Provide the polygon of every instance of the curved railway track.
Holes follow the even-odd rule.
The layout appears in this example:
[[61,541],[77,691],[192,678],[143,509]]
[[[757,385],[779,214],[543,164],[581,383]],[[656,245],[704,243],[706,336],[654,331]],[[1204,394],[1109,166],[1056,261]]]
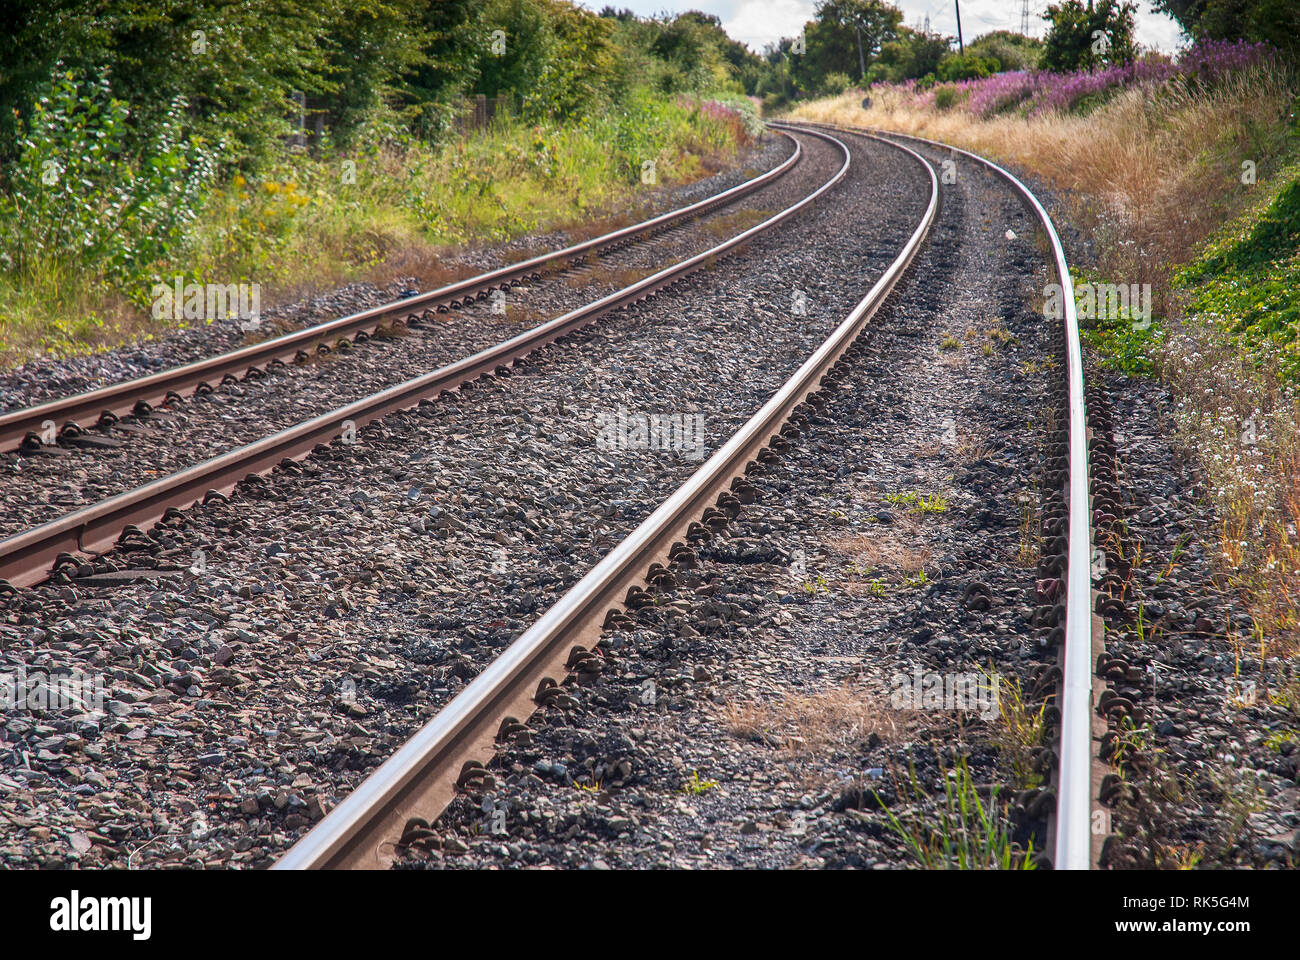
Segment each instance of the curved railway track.
[[[464,785],[478,778],[498,739],[563,692],[557,681],[595,656],[601,629],[639,603],[642,585],[694,561],[692,547],[734,518],[755,493],[745,477],[781,455],[847,370],[842,358],[909,269],[934,224],[942,197],[934,168],[918,150],[953,151],[1005,180],[1037,220],[1049,242],[1051,265],[1063,289],[1065,375],[1055,392],[1069,428],[1058,432],[1049,472],[1061,504],[1039,575],[1061,580],[1063,603],[1049,613],[1061,641],[1058,695],[1060,746],[1053,770],[1054,812],[1049,819],[1050,862],[1058,868],[1085,869],[1095,864],[1105,833],[1105,811],[1095,800],[1104,769],[1097,758],[1095,705],[1102,689],[1090,666],[1102,651],[1092,612],[1089,452],[1081,351],[1068,265],[1051,219],[1035,196],[1008,171],[974,154],[918,138],[818,124],[773,125],[776,130],[813,136],[837,145],[844,159],[837,172],[804,198],[730,239],[492,347],[205,461],[0,541],[0,586],[28,587],[113,546],[117,541],[245,479],[310,454],[319,445],[347,439],[367,423],[485,377],[499,375],[534,350],[617,310],[648,298],[789,218],[841,181],[850,167],[850,150],[832,135],[838,130],[892,145],[922,167],[931,187],[926,209],[901,251],[878,281],[791,378],[697,471],[279,861],[277,869],[386,866],[409,823],[431,823]],[[33,424],[140,410],[205,383],[292,357],[306,345],[364,334],[381,324],[459,305],[538,274],[539,269],[589,251],[616,248],[721,206],[776,179],[796,164],[803,152],[798,143],[790,158],[766,174],[689,207],[611,234],[424,294],[160,374],[0,417],[0,444],[6,450],[30,441]]]
[[[318,445],[341,439],[346,443],[366,424],[391,412],[411,407],[476,379],[505,372],[513,362],[611,312],[646,299],[700,269],[710,267],[722,256],[787,220],[843,179],[851,163],[847,148],[826,133],[814,135],[834,145],[843,158],[837,170],[811,193],[761,222],[713,246],[627,286],[500,343],[426,373],[154,481],[84,507],[0,540],[0,579],[17,588],[36,584],[66,565],[80,566],[86,558],[109,550],[123,534],[137,533],[176,511],[214,495],[227,493],[243,478],[268,472],[286,461],[305,457]],[[410,312],[408,300],[388,309]],[[723,194],[704,202],[718,203]],[[791,158],[803,155],[801,148]]]
[[[743,475],[775,457],[798,432],[800,404],[818,404],[814,385],[835,382],[835,361],[877,309],[914,258],[934,220],[939,194],[932,166],[909,149],[931,174],[932,196],[925,217],[893,265],[844,322],[778,393],[719,451],[630,536],[621,543],[427,725],[275,865],[280,869],[386,866],[407,825],[431,823],[461,787],[477,778],[496,738],[506,738],[523,718],[561,692],[555,681],[563,672],[582,669],[603,626],[621,615],[620,606],[635,606],[642,581],[651,582],[676,564],[692,562],[691,544],[708,536],[708,527],[725,524],[754,494]],[[1097,645],[1092,606],[1088,443],[1081,348],[1068,265],[1051,217],[1031,191],[1005,169],[970,152],[954,151],[1005,179],[1035,217],[1049,242],[1052,268],[1063,288],[1065,309],[1060,334],[1064,341],[1065,377],[1056,394],[1069,416],[1055,456],[1064,517],[1054,541],[1065,549],[1044,561],[1064,584],[1064,603],[1057,613],[1060,623],[1059,750],[1052,774],[1056,798],[1049,824],[1050,856],[1042,859],[1059,869],[1088,869],[1096,863],[1105,833],[1105,811],[1095,800],[1104,768],[1096,758],[1094,706],[1101,690],[1090,669]],[[940,151],[948,146],[919,138],[880,135],[891,143],[904,140]]]
[[279,861],[276,869],[375,868],[388,865],[408,823],[434,820],[461,786],[478,776],[498,737],[508,736],[519,721],[563,691],[556,681],[594,655],[591,649],[605,624],[620,615],[622,606],[636,604],[642,580],[652,581],[676,565],[691,563],[691,544],[706,538],[754,498],[745,473],[762,469],[795,439],[808,413],[825,402],[820,392],[844,376],[841,357],[880,308],[920,251],[939,210],[938,180],[930,164],[907,147],[898,146],[925,169],[931,188],[925,212],[898,256],[858,304],[795,374],[691,477],[479,675],[466,688]]
[[803,148],[794,140],[794,150],[784,161],[762,174],[705,199],[619,230],[455,282],[428,292],[295,331],[242,348],[124,382],[0,414],[0,453],[17,450],[33,452],[53,433],[60,439],[76,438],[91,423],[109,424],[126,415],[146,415],[158,407],[278,364],[306,359],[311,353],[344,340],[355,340],[372,334],[380,327],[458,309],[469,303],[486,299],[494,289],[507,290],[595,254],[608,254],[712,213],[776,182],[804,160]]

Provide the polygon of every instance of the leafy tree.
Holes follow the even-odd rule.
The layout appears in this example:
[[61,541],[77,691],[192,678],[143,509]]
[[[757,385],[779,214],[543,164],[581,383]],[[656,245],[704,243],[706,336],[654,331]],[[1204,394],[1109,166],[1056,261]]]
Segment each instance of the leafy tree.
[[1189,37],[1219,40],[1267,41],[1292,57],[1300,57],[1300,5],[1293,0],[1153,0],[1153,10],[1170,15]]
[[1051,23],[1043,47],[1042,66],[1051,71],[1062,72],[1099,67],[1105,65],[1130,62],[1135,56],[1133,35],[1136,4],[1126,0],[1071,0],[1063,0],[1058,4],[1050,4],[1042,17]]
[[968,51],[964,54],[953,54],[945,58],[938,66],[937,77],[941,82],[947,82],[988,77],[999,71],[1000,65],[996,58],[980,57]]
[[897,32],[897,39],[882,43],[877,61],[868,69],[868,81],[873,82],[881,81],[895,82],[922,77],[936,72],[940,62],[949,52],[952,39],[936,33],[924,33],[900,25]]
[[721,53],[705,22],[703,14],[684,14],[665,24],[649,48],[657,59],[669,65],[672,69],[661,74],[660,86],[665,93],[704,88],[726,75]]
[[12,156],[14,110],[19,119],[28,119],[36,101],[60,67],[84,76],[108,76],[116,96],[131,106],[129,125],[123,136],[124,150],[140,153],[178,96],[187,101],[186,126],[216,145],[224,141],[223,160],[248,161],[266,154],[274,141],[288,133],[292,91],[325,92],[336,88],[328,78],[327,41],[344,0],[127,0],[99,0],[93,4],[69,0],[17,0],[8,6],[12,18],[0,33],[0,116],[6,156]]
[[1037,68],[1043,45],[1041,40],[1010,31],[1000,30],[979,36],[975,41],[966,44],[966,54],[996,59],[1002,71],[1028,70]]
[[407,69],[402,79],[398,103],[417,135],[429,140],[435,140],[448,129],[458,101],[467,91],[477,76],[479,60],[490,52],[490,31],[483,18],[483,5],[477,0],[441,0],[423,3],[419,24],[419,31],[422,41],[420,54]]
[[769,74],[770,68],[765,62],[726,34],[716,16],[693,10],[674,17],[646,18],[627,17],[607,7],[601,15],[615,25],[614,44],[618,54],[612,93],[615,100],[620,99],[630,90],[644,83],[663,93],[700,91],[757,93],[763,78]]
[[796,58],[791,67],[792,76],[803,90],[816,90],[822,87],[827,76],[832,73],[843,73],[860,81],[865,79],[865,65],[874,61],[883,44],[897,38],[903,15],[897,8],[881,0],[821,0],[817,6],[814,19],[806,24],[804,31],[806,53]]
[[425,61],[424,46],[432,32],[410,26],[419,23],[425,8],[442,6],[422,0],[353,0],[341,8],[325,40],[328,56],[325,73],[333,89],[320,100],[324,116],[339,142],[347,144],[364,121],[382,101],[398,99],[402,77],[413,67]]

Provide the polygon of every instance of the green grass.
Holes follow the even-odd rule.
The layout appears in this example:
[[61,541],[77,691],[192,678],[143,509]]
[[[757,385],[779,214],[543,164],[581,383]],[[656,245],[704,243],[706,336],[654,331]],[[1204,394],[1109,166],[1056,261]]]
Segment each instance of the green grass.
[[[209,189],[178,253],[127,282],[109,279],[99,264],[42,259],[0,274],[0,368],[43,355],[61,356],[107,349],[130,340],[151,339],[177,327],[176,321],[153,319],[148,310],[151,284],[179,273],[196,282],[260,283],[263,308],[357,279],[384,282],[408,274],[432,286],[455,278],[438,264],[448,250],[468,244],[500,242],[529,233],[581,225],[638,205],[658,186],[694,180],[724,166],[748,136],[744,117],[707,112],[642,91],[617,108],[575,121],[531,124],[509,119],[436,148],[389,137],[387,146],[344,157],[286,153],[255,182],[238,177]],[[642,164],[653,161],[656,184],[642,183]]]
[[886,494],[885,500],[893,506],[905,506],[914,512],[924,515],[945,513],[949,507],[949,503],[942,494],[936,493],[928,495],[915,491],[911,491],[900,494]]
[[882,802],[890,830],[899,837],[918,864],[927,869],[985,870],[1034,870],[1032,840],[1027,850],[1022,851],[1011,841],[1011,825],[1005,804],[998,804],[998,788],[993,788],[987,803],[982,800],[971,776],[966,759],[962,756],[951,771],[941,770],[944,794],[936,800],[919,782],[914,766],[909,763],[908,777],[898,783],[901,811],[897,814]]
[[1300,380],[1300,161],[1293,161],[1270,180],[1272,190],[1260,184],[1261,197],[1254,205],[1207,244],[1200,257],[1175,275],[1174,285],[1188,294],[1188,314],[1219,324],[1244,347],[1277,352],[1286,376]]
[[909,588],[916,588],[928,584],[930,580],[926,571],[923,568],[914,574],[906,576],[902,582],[903,586]]
[[699,795],[717,787],[718,783],[712,780],[701,779],[697,770],[692,771],[692,777],[682,783],[681,792],[690,795]]
[[[1157,359],[1166,334],[1157,317],[1151,316],[1149,324],[1137,323],[1122,309],[1117,317],[1109,318],[1079,318],[1081,339],[1097,351],[1099,361],[1102,366],[1136,377],[1150,377],[1155,375]],[[1070,270],[1075,287],[1088,281],[1099,286],[1105,279],[1081,271]]]

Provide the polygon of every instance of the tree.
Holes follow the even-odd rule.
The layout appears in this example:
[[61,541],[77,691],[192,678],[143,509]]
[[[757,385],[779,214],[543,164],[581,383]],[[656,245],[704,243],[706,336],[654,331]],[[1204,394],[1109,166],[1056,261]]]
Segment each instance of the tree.
[[980,36],[974,41],[966,45],[966,54],[996,59],[1002,71],[1034,70],[1038,66],[1043,44],[1040,40],[1010,31],[998,30]]
[[925,33],[902,26],[897,30],[897,39],[882,43],[877,60],[868,70],[868,81],[873,82],[899,82],[909,79],[917,79],[936,72],[940,63],[950,50],[951,38],[935,33]]
[[1171,16],[1188,36],[1199,39],[1263,41],[1271,44],[1294,58],[1300,55],[1300,5],[1293,0],[1153,0],[1153,10]]
[[937,77],[939,81],[947,82],[988,77],[999,71],[1000,63],[994,58],[982,57],[970,52],[969,47],[967,52],[951,54],[940,63],[937,70]]
[[431,32],[411,26],[419,23],[428,0],[353,0],[342,7],[323,44],[327,52],[326,75],[333,88],[318,99],[325,120],[340,143],[349,143],[367,116],[382,102],[396,99],[402,77],[412,67],[424,61],[424,46],[431,38]]
[[5,7],[17,17],[0,25],[0,131],[8,154],[12,141],[14,110],[27,119],[40,91],[49,89],[57,64],[84,78],[108,76],[114,95],[131,106],[123,147],[132,155],[147,150],[149,140],[178,96],[187,101],[186,130],[204,136],[212,146],[224,140],[223,160],[245,162],[265,155],[270,145],[289,131],[292,92],[327,93],[337,88],[330,78],[329,40],[342,17],[345,0],[105,0],[94,4],[69,0],[20,0]]
[[490,33],[484,23],[482,4],[476,0],[441,0],[435,3],[425,3],[420,18],[420,31],[423,38],[420,55],[406,72],[398,99],[416,134],[433,141],[450,125],[454,103],[467,92],[477,75],[477,64],[490,50]]
[[804,28],[805,54],[795,55],[790,74],[801,89],[811,91],[823,88],[828,74],[843,73],[859,81],[865,80],[865,66],[874,61],[884,43],[896,39],[903,15],[898,9],[880,0],[823,0],[817,6],[814,20],[808,22]]
[[606,99],[600,91],[613,72],[610,38],[614,28],[612,21],[558,0],[493,0],[487,6],[483,27],[489,31],[501,30],[497,40],[505,48],[499,53],[492,50],[490,42],[478,52],[475,92],[490,96],[513,95],[520,99],[523,115],[536,117],[546,115],[572,116],[595,108]]
[[1043,47],[1042,67],[1057,72],[1096,68],[1105,65],[1130,62],[1135,56],[1133,36],[1136,5],[1128,0],[1065,0],[1058,4],[1050,4],[1042,17],[1051,23]]

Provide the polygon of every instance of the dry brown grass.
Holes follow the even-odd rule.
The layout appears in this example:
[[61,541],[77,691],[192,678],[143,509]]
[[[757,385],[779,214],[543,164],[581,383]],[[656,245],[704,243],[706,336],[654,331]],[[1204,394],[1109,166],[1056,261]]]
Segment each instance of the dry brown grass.
[[1152,284],[1156,314],[1170,313],[1169,277],[1172,266],[1190,261],[1195,246],[1250,200],[1249,188],[1239,183],[1241,159],[1265,160],[1283,130],[1290,100],[1284,77],[1276,70],[1258,69],[1240,73],[1217,89],[1195,92],[1176,84],[1155,95],[1148,89],[1130,88],[1087,116],[1049,114],[1031,119],[1003,115],[983,120],[961,109],[941,111],[911,109],[895,90],[873,89],[871,109],[861,110],[859,92],[801,105],[792,114],[798,118],[895,131],[943,141],[1028,170],[1050,181],[1068,200],[1070,219],[1097,240],[1098,271],[1117,282]]
[[[914,574],[927,567],[932,558],[932,551],[927,547],[908,544],[899,536],[883,529],[878,533],[853,534],[827,541],[826,546],[832,551],[852,560],[862,569],[883,571],[902,576]],[[902,517],[904,525],[916,526],[910,517]]]
[[619,214],[592,221],[571,221],[560,228],[566,233],[571,244],[579,243],[621,229],[641,220],[648,219],[650,215],[639,216],[635,221],[629,211]]
[[1021,567],[1035,567],[1041,557],[1043,541],[1041,516],[1038,491],[1032,488],[1020,503],[1021,519],[1019,526],[1020,537],[1014,561]]
[[[385,285],[400,277],[413,277],[417,287],[423,290],[432,290],[476,275],[479,270],[465,263],[448,262],[447,251],[423,247],[413,246],[395,251],[387,260],[368,271],[365,278],[376,285]],[[314,284],[311,293],[318,293],[320,284]]]
[[618,289],[629,286],[654,272],[653,270],[628,267],[614,267],[598,264],[585,271],[573,273],[566,277],[565,282],[569,287],[579,288],[594,284],[605,285]]
[[873,736],[885,741],[897,739],[909,729],[909,713],[891,708],[888,695],[854,683],[846,683],[816,693],[787,695],[777,700],[730,702],[718,708],[719,716],[732,734],[743,739],[765,742],[777,748],[787,759],[798,760],[852,750],[868,743]]
[[744,208],[731,213],[716,217],[703,225],[704,231],[718,239],[728,238],[744,231],[773,216],[773,211]]
[[958,462],[967,465],[978,461],[987,459],[996,452],[996,448],[984,437],[978,434],[959,437],[956,450]]

